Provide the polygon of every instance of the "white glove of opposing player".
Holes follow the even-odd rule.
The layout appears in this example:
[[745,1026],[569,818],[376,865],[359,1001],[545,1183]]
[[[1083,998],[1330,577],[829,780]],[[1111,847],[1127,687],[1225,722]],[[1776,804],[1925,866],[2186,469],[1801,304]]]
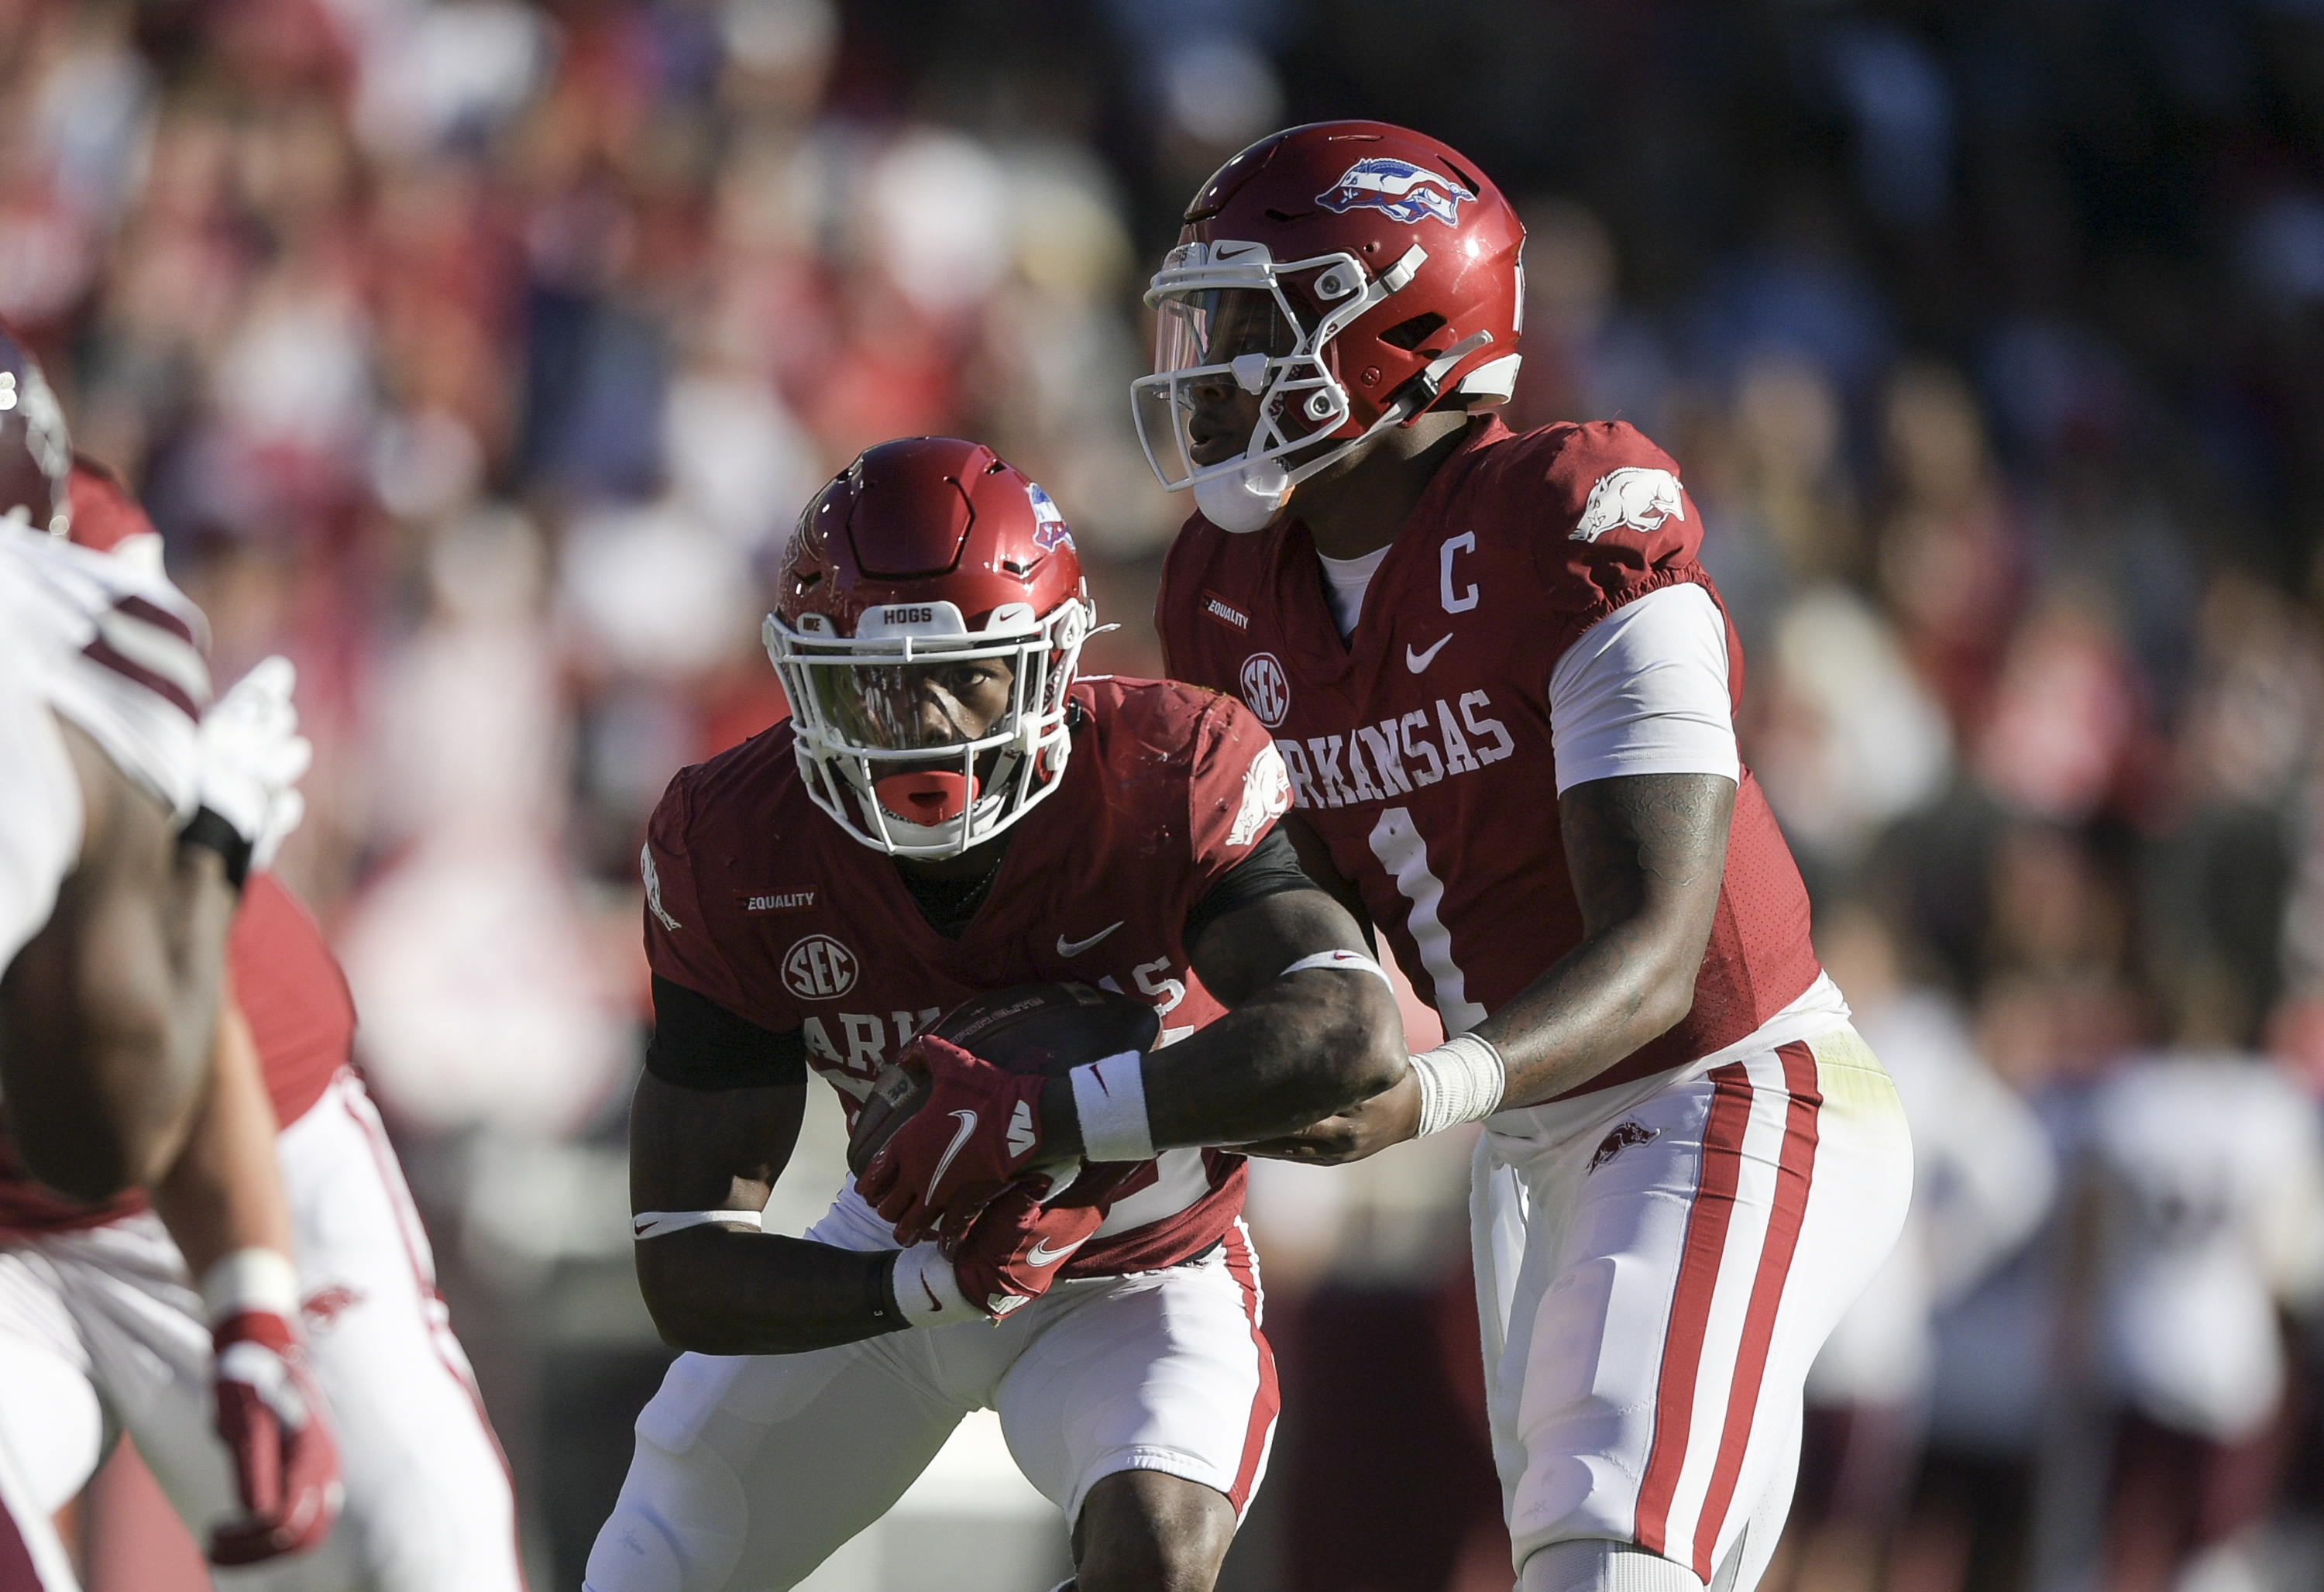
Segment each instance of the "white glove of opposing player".
[[199,726],[201,768],[199,805],[222,817],[251,847],[250,868],[265,869],[304,815],[304,802],[295,785],[312,761],[312,745],[298,732],[298,714],[291,699],[297,674],[290,660],[278,655],[259,662],[211,707]]

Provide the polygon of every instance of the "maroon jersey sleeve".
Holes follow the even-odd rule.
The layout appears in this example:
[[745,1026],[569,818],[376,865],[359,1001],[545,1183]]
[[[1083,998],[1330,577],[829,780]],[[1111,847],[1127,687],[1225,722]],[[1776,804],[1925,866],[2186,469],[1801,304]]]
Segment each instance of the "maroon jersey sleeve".
[[1249,710],[1231,696],[1213,695],[1202,718],[1187,784],[1188,831],[1199,897],[1223,874],[1250,855],[1251,849],[1269,833],[1291,804],[1291,785],[1284,760],[1269,734]]
[[1481,469],[1496,476],[1489,502],[1510,504],[1534,522],[1522,526],[1552,621],[1544,633],[1553,661],[1598,620],[1653,590],[1682,582],[1707,584],[1698,561],[1703,522],[1673,459],[1635,428],[1622,421],[1556,427],[1510,440],[1487,452]]
[[782,997],[780,980],[752,978],[728,952],[734,941],[726,920],[735,908],[716,861],[724,850],[704,835],[696,811],[696,783],[704,768],[685,768],[673,779],[650,822],[641,865],[647,894],[643,928],[646,952],[652,973],[691,990],[772,1032],[789,1033],[801,1027],[801,1015]]

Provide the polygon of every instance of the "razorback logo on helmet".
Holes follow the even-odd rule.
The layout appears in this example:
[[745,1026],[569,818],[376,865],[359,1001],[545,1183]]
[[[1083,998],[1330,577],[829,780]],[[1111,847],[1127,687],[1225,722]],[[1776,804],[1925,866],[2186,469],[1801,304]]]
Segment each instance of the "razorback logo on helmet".
[[1241,803],[1225,843],[1231,848],[1251,845],[1272,822],[1289,809],[1292,795],[1288,771],[1279,750],[1270,744],[1253,758],[1246,768]]
[[1240,671],[1240,681],[1243,699],[1264,725],[1271,729],[1280,726],[1289,709],[1289,688],[1287,676],[1278,659],[1272,653],[1261,652],[1248,657]]
[[1654,467],[1628,465],[1605,474],[1593,483],[1579,520],[1569,539],[1592,543],[1607,531],[1622,525],[1648,534],[1659,529],[1669,517],[1686,519],[1680,481],[1669,471]]
[[804,999],[821,1000],[837,998],[853,988],[858,977],[858,961],[851,951],[828,935],[818,934],[803,937],[786,952],[781,965],[785,985],[793,994]]
[[1072,550],[1075,545],[1061,512],[1045,490],[1037,484],[1028,483],[1028,492],[1037,523],[1032,538],[1036,547],[1046,552],[1054,552],[1061,546]]
[[1459,204],[1476,198],[1471,190],[1445,176],[1403,160],[1377,156],[1353,163],[1333,187],[1316,196],[1316,202],[1340,215],[1359,207],[1375,208],[1406,225],[1416,225],[1425,217],[1432,217],[1449,226],[1456,225]]

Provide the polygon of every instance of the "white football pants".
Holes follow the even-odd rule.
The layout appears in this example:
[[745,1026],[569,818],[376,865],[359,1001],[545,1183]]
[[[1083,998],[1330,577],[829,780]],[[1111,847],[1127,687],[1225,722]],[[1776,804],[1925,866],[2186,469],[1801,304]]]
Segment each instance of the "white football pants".
[[994,1324],[978,1321],[902,1331],[834,1348],[785,1356],[681,1356],[638,1420],[636,1453],[614,1512],[601,1530],[588,1562],[584,1592],[775,1592],[790,1587],[896,1503],[971,1409],[997,1408],[1010,1452],[1028,1478],[1073,1522],[1091,1486],[1114,1472],[1152,1468],[1224,1493],[1240,1514],[1263,1476],[1278,1403],[1273,1359],[1261,1329],[1263,1301],[1247,1233],[1239,1220],[1220,1247],[1194,1262],[1128,1276],[1065,1282]]
[[[1787,1506],[1796,1468],[1803,1378],[1826,1335],[1889,1253],[1910,1199],[1910,1140],[1893,1084],[1854,1030],[1843,1022],[1771,1048],[1713,1057],[1671,1075],[1494,1118],[1476,1153],[1471,1211],[1491,1435],[1517,1569],[1553,1543],[1632,1543],[1684,1570],[1679,1587],[1713,1584],[1755,1514]],[[1649,1567],[1605,1560],[1603,1582],[1560,1576],[1588,1547],[1554,1555],[1542,1587],[1661,1587]],[[1733,1592],[1748,1592],[1775,1547],[1771,1531],[1734,1560]]]
[[[328,1541],[312,1553],[243,1570],[214,1570],[218,1587],[235,1592],[519,1592],[521,1587],[508,1473],[434,1283],[432,1255],[372,1103],[354,1072],[343,1071],[314,1107],[281,1132],[277,1143],[295,1227],[305,1330],[318,1379],[331,1406],[346,1487],[346,1506]],[[148,1212],[95,1229],[13,1240],[0,1247],[0,1440],[35,1508],[51,1513],[79,1492],[103,1458],[108,1422],[125,1429],[198,1543],[217,1519],[238,1512],[229,1458],[211,1430],[210,1334],[178,1252],[157,1219]]]

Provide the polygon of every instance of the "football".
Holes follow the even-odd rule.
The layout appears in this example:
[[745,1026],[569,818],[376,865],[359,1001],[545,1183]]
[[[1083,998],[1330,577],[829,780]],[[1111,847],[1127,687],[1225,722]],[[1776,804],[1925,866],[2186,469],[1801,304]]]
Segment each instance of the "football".
[[[1008,1072],[1062,1077],[1074,1067],[1122,1051],[1152,1049],[1161,1024],[1154,1008],[1146,1001],[1079,982],[1048,981],[1017,985],[970,998],[926,1030]],[[931,1089],[925,1074],[893,1062],[881,1070],[855,1117],[846,1158],[850,1172],[859,1175],[888,1139],[924,1105]]]

